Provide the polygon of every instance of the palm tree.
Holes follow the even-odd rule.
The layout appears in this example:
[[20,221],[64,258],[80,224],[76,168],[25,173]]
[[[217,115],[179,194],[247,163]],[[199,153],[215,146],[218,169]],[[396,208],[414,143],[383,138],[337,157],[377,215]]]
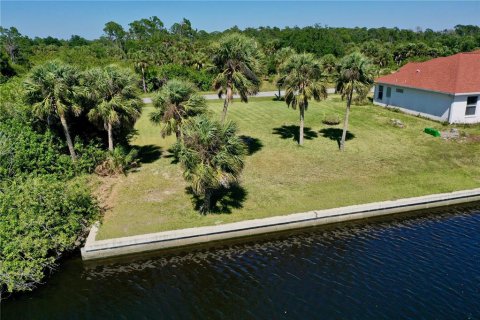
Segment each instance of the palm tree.
[[76,155],[71,137],[67,120],[68,116],[72,111],[74,115],[79,115],[81,109],[76,102],[76,93],[79,83],[79,72],[75,68],[55,59],[33,69],[24,83],[26,91],[26,99],[33,107],[34,114],[41,118],[54,116],[59,118],[64,132],[67,144],[72,161],[76,161]]
[[246,149],[245,145],[237,135],[237,126],[232,122],[220,123],[203,115],[191,119],[182,127],[183,139],[177,142],[177,147],[179,160],[184,170],[184,177],[191,185],[193,192],[199,196],[203,196],[203,205],[200,211],[205,214],[209,212],[212,193],[217,189],[221,187],[228,188],[233,184],[238,182],[239,177],[244,166],[244,158],[246,154]]
[[156,109],[150,116],[151,121],[155,123],[163,123],[162,136],[164,137],[175,132],[178,141],[181,136],[181,127],[183,122],[187,119],[207,112],[207,107],[206,101],[204,97],[198,94],[196,88],[192,83],[185,81],[173,79],[167,82],[158,93],[153,102]]
[[121,68],[115,65],[110,65],[103,68],[95,68],[86,72],[83,90],[84,95],[93,103],[93,107],[88,113],[88,118],[92,121],[100,121],[107,132],[108,138],[108,147],[111,152],[114,148],[113,133],[114,127],[126,123],[132,123],[140,117],[142,103],[138,96],[135,77],[126,69]]
[[357,94],[368,93],[368,90],[373,83],[373,70],[369,61],[365,56],[358,52],[353,53],[344,57],[339,64],[339,75],[337,81],[337,89],[342,95],[342,97],[346,97],[347,101],[343,132],[340,144],[340,150],[344,152],[345,146],[346,134],[347,134],[350,109],[354,92],[357,92]]
[[333,78],[335,75],[337,67],[337,60],[333,54],[328,54],[323,56],[320,60],[321,68],[322,66],[322,71],[326,78],[328,82],[333,81]]
[[261,71],[261,51],[256,42],[252,39],[237,33],[232,33],[224,36],[213,47],[213,63],[217,71],[217,75],[213,82],[214,89],[218,91],[219,97],[225,96],[222,118],[222,122],[224,121],[228,110],[228,105],[232,102],[234,93],[239,93],[242,102],[248,102],[248,96],[258,93],[260,82],[258,75]]
[[142,73],[142,80],[143,92],[146,93],[147,91],[145,77],[145,73],[147,69],[151,63],[151,58],[148,52],[147,52],[143,50],[138,50],[140,51],[133,52],[130,56],[130,57],[133,61],[135,69],[136,70]]
[[282,99],[281,98],[281,89],[283,85],[282,81],[282,77],[280,74],[280,68],[283,63],[287,60],[294,54],[296,53],[295,50],[290,47],[284,47],[279,50],[275,53],[274,60],[275,66],[277,73],[277,80],[276,82],[278,90],[278,100]]
[[282,75],[281,80],[285,88],[285,100],[288,106],[294,109],[299,108],[300,114],[300,121],[299,144],[303,146],[304,116],[305,110],[308,109],[309,100],[314,99],[318,101],[322,98],[326,98],[327,94],[326,86],[321,80],[321,67],[319,63],[312,54],[307,53],[293,55],[281,66],[280,71]]

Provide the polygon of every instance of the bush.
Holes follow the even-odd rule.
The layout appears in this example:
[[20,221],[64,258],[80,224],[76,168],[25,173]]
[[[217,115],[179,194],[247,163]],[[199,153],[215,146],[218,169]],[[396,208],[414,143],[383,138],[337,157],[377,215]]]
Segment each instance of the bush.
[[115,175],[120,174],[124,174],[131,168],[135,167],[137,164],[138,151],[134,149],[128,151],[124,148],[120,146],[116,146],[112,152],[108,152],[104,161],[99,165],[95,168],[95,173],[101,176]]
[[22,79],[18,77],[15,77],[8,80],[7,82],[0,85],[0,122],[8,119],[13,118],[24,121],[28,119],[32,118],[31,112],[29,108],[24,104],[22,99],[24,92],[22,84]]
[[67,183],[53,175],[45,175],[37,177],[30,176],[11,180],[0,184],[0,262],[0,289],[8,292],[32,290],[37,284],[41,283],[46,271],[52,271],[60,257],[65,253],[72,250],[80,245],[87,228],[99,212],[98,207],[84,183],[74,182]]
[[7,120],[0,123],[0,179],[4,179],[14,177],[21,174],[47,174],[51,173],[60,174],[71,176],[73,172],[72,162],[67,155],[64,155],[60,152],[63,147],[63,143],[49,131],[42,134],[35,132],[28,124],[22,123],[17,120]]
[[325,116],[321,123],[323,123],[327,125],[336,125],[340,124],[341,121],[339,116],[336,114],[332,114],[334,115],[329,115]]

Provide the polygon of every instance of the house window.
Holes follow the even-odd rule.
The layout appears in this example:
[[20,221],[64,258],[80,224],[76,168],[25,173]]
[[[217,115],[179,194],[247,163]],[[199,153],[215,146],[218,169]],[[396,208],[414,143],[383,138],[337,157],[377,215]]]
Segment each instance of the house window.
[[478,98],[478,96],[471,96],[467,97],[467,102],[465,115],[468,116],[472,116],[476,114],[476,109]]
[[396,91],[398,93],[402,93],[405,91],[402,89],[397,88]]
[[384,99],[383,98],[383,86],[381,85],[379,85],[378,89],[378,93],[377,98],[380,100]]
[[391,96],[391,87],[387,87],[386,96],[388,98],[392,97]]

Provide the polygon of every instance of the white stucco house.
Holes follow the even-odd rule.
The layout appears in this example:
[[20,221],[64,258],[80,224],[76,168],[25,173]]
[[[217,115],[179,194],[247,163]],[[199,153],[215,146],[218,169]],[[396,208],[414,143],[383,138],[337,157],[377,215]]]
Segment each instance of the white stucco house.
[[436,58],[425,62],[407,64],[394,73],[378,78],[375,83],[374,103],[378,105],[399,108],[405,112],[417,115],[421,115],[435,120],[452,123],[480,123],[480,50],[458,54],[447,57]]

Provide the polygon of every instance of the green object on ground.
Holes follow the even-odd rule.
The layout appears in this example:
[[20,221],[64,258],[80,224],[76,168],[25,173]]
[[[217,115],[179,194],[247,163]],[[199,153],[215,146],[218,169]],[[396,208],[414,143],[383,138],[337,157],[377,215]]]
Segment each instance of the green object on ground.
[[[114,185],[105,185],[108,210],[99,231],[98,240],[182,228],[196,227],[322,209],[476,188],[480,179],[480,143],[445,143],[440,139],[431,139],[417,133],[425,128],[437,125],[434,121],[394,112],[371,104],[352,106],[346,152],[339,152],[337,139],[341,139],[342,129],[321,124],[325,114],[345,115],[345,102],[337,95],[330,95],[326,101],[311,102],[305,114],[305,142],[303,147],[299,147],[295,139],[298,134],[298,110],[287,109],[285,102],[275,101],[271,98],[251,98],[247,104],[236,101],[229,107],[228,119],[237,122],[240,134],[249,145],[250,155],[246,157],[240,187],[233,190],[215,204],[223,212],[203,216],[194,210],[194,199],[186,191],[188,184],[183,180],[181,167],[172,160],[169,150],[175,140],[175,135],[162,139],[159,127],[150,123],[149,116],[154,107],[147,106],[135,127],[139,132],[131,142],[141,148],[140,153],[145,160],[138,169],[116,179]],[[219,119],[223,108],[223,100],[208,101],[213,117]],[[393,117],[409,125],[400,131],[388,123]],[[480,134],[480,126],[472,126],[464,130],[470,134]]]
[[426,128],[425,127],[424,132],[431,135],[435,137],[440,137],[441,135],[439,131],[435,129],[431,128]]

